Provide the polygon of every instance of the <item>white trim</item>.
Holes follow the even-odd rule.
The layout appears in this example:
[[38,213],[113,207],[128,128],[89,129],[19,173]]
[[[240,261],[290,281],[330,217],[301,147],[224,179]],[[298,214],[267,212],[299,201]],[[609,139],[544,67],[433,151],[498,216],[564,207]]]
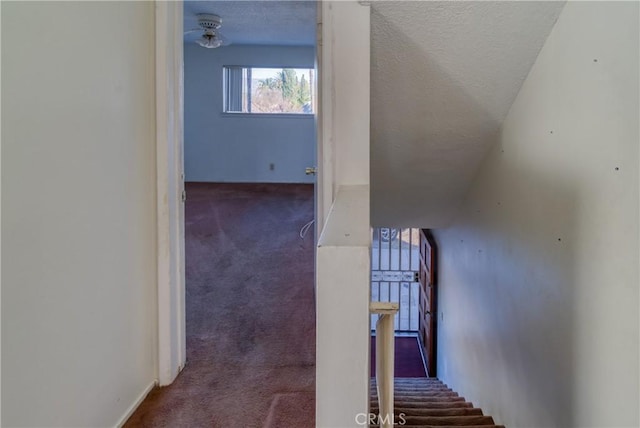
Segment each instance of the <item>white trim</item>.
[[158,383],[162,386],[171,384],[186,362],[184,296],[185,292],[184,275],[184,208],[182,200],[182,192],[184,188],[182,151],[183,141],[183,1],[156,1],[156,75],[157,207],[158,317],[158,352],[157,369]]
[[138,397],[125,412],[119,420],[115,426],[118,428],[122,427],[144,400],[155,386],[156,386],[157,382],[153,381],[146,387]]
[[[0,425],[2,420],[2,400],[1,387],[0,390]],[[2,367],[1,360],[2,360],[1,356],[2,354],[1,347],[2,349],[1,342],[2,344],[1,336],[0,332],[0,367]],[[2,319],[1,314],[1,306],[2,308],[1,301],[1,279],[0,280],[0,320]],[[1,145],[1,137],[0,140],[0,178],[1,176],[1,152],[2,154]],[[0,225],[1,223],[1,199],[2,201],[1,194],[1,185],[0,188]],[[0,246],[0,277],[2,279],[1,270],[1,259],[2,261],[1,252],[1,244]],[[0,385],[2,385],[2,380],[1,369],[0,372]],[[0,105],[0,118],[2,117],[1,110],[1,102]],[[2,233],[0,227],[0,243],[1,241],[1,237]],[[1,8],[0,6],[0,23],[1,21]],[[0,54],[0,71],[1,69],[1,56]],[[0,36],[0,47],[1,45],[1,34]],[[0,91],[1,94],[1,88]]]
[[332,58],[333,48],[331,3],[323,0],[318,2],[317,17],[317,30],[316,65],[317,71],[316,86],[316,128],[317,138],[316,161],[316,188],[315,192],[316,200],[316,240],[320,237],[335,196],[334,189],[335,167],[332,101],[334,97],[333,70],[333,63]]
[[249,118],[247,117],[256,118],[281,118],[308,119],[312,120],[315,118],[315,114],[299,113],[268,113],[246,112],[221,112],[220,115],[222,117],[236,117]]

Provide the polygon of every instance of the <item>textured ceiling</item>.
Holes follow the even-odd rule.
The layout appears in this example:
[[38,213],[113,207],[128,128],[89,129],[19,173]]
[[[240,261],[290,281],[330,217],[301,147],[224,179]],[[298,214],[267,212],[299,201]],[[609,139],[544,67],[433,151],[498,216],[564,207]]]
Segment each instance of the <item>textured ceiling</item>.
[[371,173],[372,223],[379,226],[441,227],[449,223],[466,191],[561,10],[565,2],[457,2],[377,1],[372,3],[371,139]]
[[[213,13],[219,15],[222,19],[221,33],[233,44],[270,45],[286,45],[309,46],[315,45],[316,13],[316,1],[276,1],[272,0],[252,1],[184,1],[184,27],[185,31],[198,27],[196,13]],[[185,35],[185,42],[194,41],[200,36],[199,32]]]

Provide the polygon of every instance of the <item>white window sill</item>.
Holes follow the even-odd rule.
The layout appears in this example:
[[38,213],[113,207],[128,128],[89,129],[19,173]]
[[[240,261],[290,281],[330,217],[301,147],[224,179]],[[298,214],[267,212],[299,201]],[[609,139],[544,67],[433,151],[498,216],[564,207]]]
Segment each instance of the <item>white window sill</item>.
[[301,114],[291,113],[241,113],[224,112],[220,113],[222,117],[244,117],[259,118],[283,118],[290,119],[288,118],[305,119],[313,119],[315,116],[315,114],[307,114],[299,113]]

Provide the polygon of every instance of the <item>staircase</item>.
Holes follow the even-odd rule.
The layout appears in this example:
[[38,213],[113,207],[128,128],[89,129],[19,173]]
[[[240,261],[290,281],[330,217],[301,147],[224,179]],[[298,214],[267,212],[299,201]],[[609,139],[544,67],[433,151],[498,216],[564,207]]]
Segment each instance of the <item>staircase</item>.
[[[502,426],[496,426],[492,417],[483,415],[481,408],[476,408],[439,380],[435,378],[394,378],[394,399],[395,426],[408,428],[453,427],[476,427],[505,428]],[[370,396],[370,413],[375,415],[379,413],[375,379],[371,379]]]

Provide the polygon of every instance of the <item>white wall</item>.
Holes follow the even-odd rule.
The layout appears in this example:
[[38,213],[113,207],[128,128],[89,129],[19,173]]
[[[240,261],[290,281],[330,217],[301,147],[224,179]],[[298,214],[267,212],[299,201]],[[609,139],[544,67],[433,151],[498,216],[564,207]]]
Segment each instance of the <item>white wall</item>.
[[98,427],[115,426],[156,377],[156,267],[154,73],[154,6],[152,2],[2,2],[2,175],[2,352],[2,426],[87,426]]
[[639,217],[638,152],[639,88],[638,3],[568,2],[508,114],[500,138],[483,165],[459,217],[450,228],[436,231],[440,252],[438,376],[508,427],[638,427],[639,355],[638,303]]
[[356,414],[367,413],[369,401],[370,357],[370,326],[369,322],[370,274],[369,186],[341,186],[339,190],[318,243],[316,263],[317,279],[316,386],[316,426],[336,428],[356,426]]
[[335,180],[338,185],[369,185],[370,181],[370,36],[370,8],[351,2],[344,4],[333,2],[333,37],[330,41],[333,45],[333,89],[336,100],[333,105],[333,121],[336,156],[335,160],[336,176]]
[[[314,182],[314,177],[305,175],[305,167],[315,166],[315,125],[313,116],[287,116],[232,114],[223,114],[223,65],[272,67],[313,68],[315,59],[315,47],[267,46],[229,46],[217,49],[205,49],[194,43],[186,43],[184,48],[185,74],[185,168],[187,181],[218,182],[282,182],[309,183]],[[274,170],[270,170],[270,163],[274,163]]]

